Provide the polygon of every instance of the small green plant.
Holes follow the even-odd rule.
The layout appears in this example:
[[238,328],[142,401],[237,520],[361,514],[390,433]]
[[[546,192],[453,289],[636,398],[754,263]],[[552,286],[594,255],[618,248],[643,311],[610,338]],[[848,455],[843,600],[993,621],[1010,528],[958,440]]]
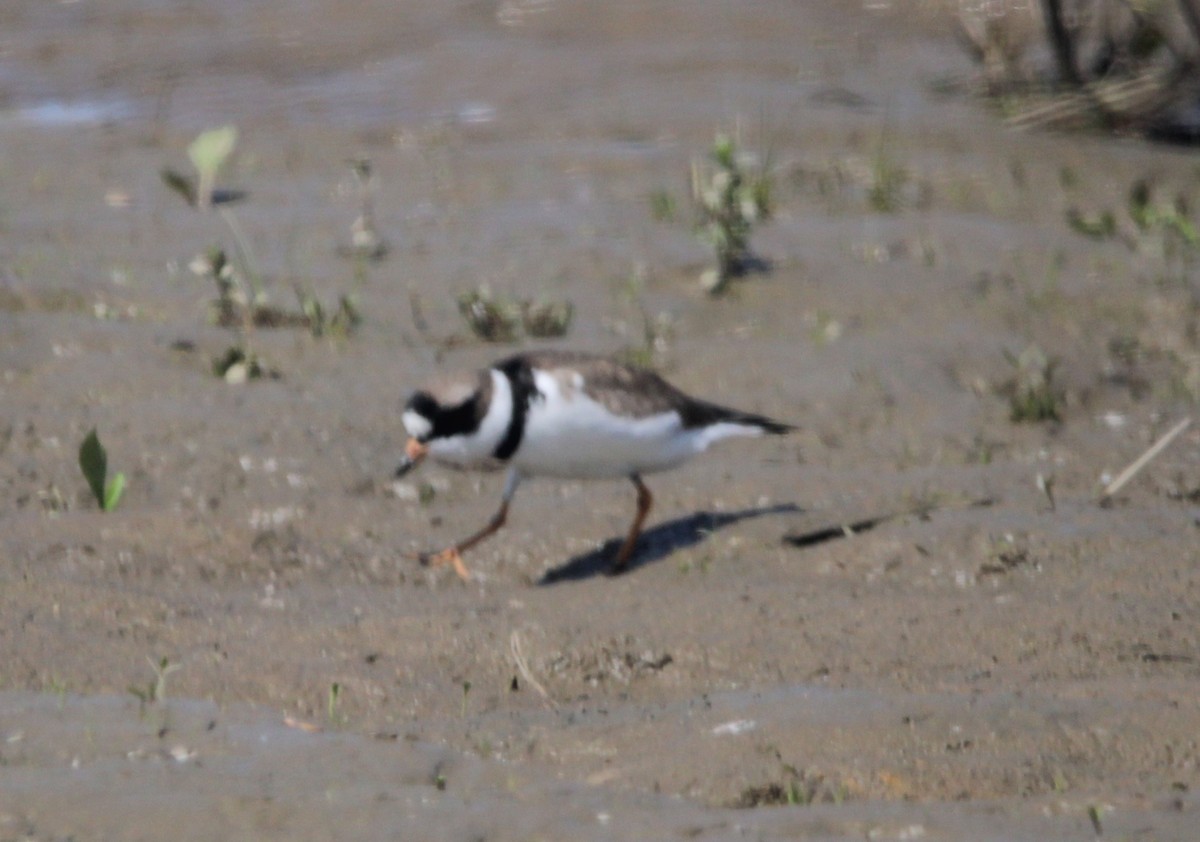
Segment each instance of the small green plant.
[[133,685],[128,688],[129,692],[137,698],[143,711],[147,705],[164,701],[167,695],[167,680],[170,674],[181,669],[181,665],[172,663],[165,655],[157,662],[147,655],[147,659],[154,673],[154,679],[144,687]]
[[461,717],[466,718],[468,711],[468,701],[470,692],[472,688],[472,683],[468,680],[464,680],[462,683],[462,694]]
[[102,511],[112,512],[118,505],[124,490],[126,481],[124,474],[119,472],[109,482],[107,478],[107,453],[99,439],[97,431],[94,427],[83,441],[79,451],[79,464],[93,494]]
[[568,332],[574,313],[573,303],[563,300],[536,299],[522,302],[521,307],[522,325],[527,336],[538,338],[555,338],[564,336]]
[[[633,312],[630,321],[636,318],[640,323],[640,333],[637,343],[628,345],[618,353],[618,357],[628,363],[647,369],[657,368],[661,357],[667,352],[674,332],[674,320],[669,312],[661,311],[653,317],[645,305],[642,294],[646,280],[643,267],[636,267],[619,286],[618,295],[622,308]],[[634,332],[631,325],[627,333]]]
[[1065,210],[1065,217],[1068,224],[1076,233],[1097,240],[1106,240],[1115,237],[1117,233],[1117,226],[1115,216],[1109,209],[1093,215],[1086,215],[1077,208],[1072,207]]
[[342,687],[339,682],[333,682],[330,686],[328,694],[327,705],[327,718],[330,723],[336,723],[340,721],[340,715],[338,709],[339,702],[341,697]]
[[272,308],[266,306],[264,296],[252,290],[244,277],[228,259],[224,249],[213,248],[206,255],[197,257],[189,266],[198,276],[211,278],[217,288],[217,297],[211,304],[211,321],[221,327],[235,329],[260,325],[270,320]]
[[196,172],[194,179],[171,168],[164,168],[161,173],[164,184],[183,198],[190,206],[205,212],[216,207],[233,238],[242,276],[253,286],[253,301],[260,302],[265,299],[261,276],[258,271],[247,241],[235,216],[226,205],[244,198],[245,193],[235,190],[217,190],[215,186],[217,175],[237,146],[238,132],[233,125],[201,132],[188,147],[187,154]]
[[752,160],[738,149],[735,140],[728,135],[718,134],[706,162],[693,161],[691,182],[693,199],[699,213],[698,230],[700,235],[714,250],[716,266],[702,273],[701,286],[713,296],[723,292],[729,280],[745,273],[751,266],[750,234],[754,226],[770,216],[772,186],[765,163],[758,165],[755,172],[747,171],[753,164]]
[[654,220],[660,222],[673,222],[677,217],[677,204],[673,195],[663,188],[650,193],[649,200],[651,215]]
[[469,291],[459,296],[457,302],[460,313],[475,336],[484,341],[502,343],[515,341],[519,335],[521,320],[521,309],[519,303],[507,297],[493,294],[488,284],[482,284],[477,289]]
[[355,296],[348,294],[339,295],[336,307],[327,309],[313,291],[296,285],[295,290],[303,319],[313,337],[318,338],[325,336],[344,338],[350,335],[361,324],[362,318]]
[[1017,357],[1005,351],[1006,358],[1016,370],[1010,397],[1011,420],[1019,423],[1026,422],[1059,421],[1061,396],[1053,381],[1056,362],[1047,357],[1036,344],[1030,344]]
[[[254,328],[306,327],[314,337],[347,337],[361,323],[361,313],[353,295],[340,295],[333,306],[326,306],[315,293],[297,284],[293,285],[299,304],[299,312],[270,305],[264,283],[245,236],[229,204],[245,197],[242,191],[216,189],[216,177],[236,148],[238,133],[233,125],[201,132],[186,151],[195,171],[194,177],[166,167],[161,174],[164,184],[199,211],[216,210],[232,238],[232,253],[216,245],[189,264],[194,274],[214,280],[218,294],[212,305],[213,323],[236,332],[236,340],[213,364],[213,374],[233,384],[276,373],[267,369],[254,352],[251,341]],[[387,246],[377,239],[372,245],[366,241],[375,236],[370,198],[371,176],[369,161],[352,162],[359,182],[362,211],[355,230],[362,229],[351,252],[356,260],[356,276],[360,281],[366,262],[383,257]]]
[[1138,180],[1131,189],[1128,200],[1128,212],[1136,227],[1139,237],[1138,245],[1143,247],[1150,246],[1155,247],[1166,265],[1168,273],[1174,268],[1176,277],[1186,279],[1200,256],[1200,232],[1189,216],[1189,203],[1183,195],[1176,195],[1173,201],[1155,201],[1151,185],[1146,180]]
[[187,152],[188,156],[196,170],[198,178],[194,194],[194,204],[203,210],[212,206],[217,174],[232,154],[236,146],[238,135],[236,126],[227,125],[222,127],[206,131],[197,136],[189,146]]
[[457,300],[458,309],[473,334],[482,341],[498,343],[514,342],[523,334],[536,338],[558,338],[568,333],[574,313],[574,306],[570,301],[539,298],[520,300],[494,293],[486,283],[459,296]]
[[433,502],[437,494],[436,488],[430,482],[421,482],[418,486],[418,500],[421,506],[428,506]]
[[58,707],[61,711],[65,707],[66,701],[69,691],[66,682],[56,676],[52,676],[47,683],[47,689],[56,696]]
[[868,205],[878,213],[896,213],[903,208],[905,188],[911,179],[907,169],[902,166],[891,153],[888,142],[888,135],[885,131],[880,137],[872,161],[872,179],[867,192]]
[[763,806],[807,806],[819,803],[841,804],[849,797],[849,789],[845,784],[829,782],[820,774],[797,770],[785,763],[787,781],[747,787],[731,805],[738,808],[751,808]]

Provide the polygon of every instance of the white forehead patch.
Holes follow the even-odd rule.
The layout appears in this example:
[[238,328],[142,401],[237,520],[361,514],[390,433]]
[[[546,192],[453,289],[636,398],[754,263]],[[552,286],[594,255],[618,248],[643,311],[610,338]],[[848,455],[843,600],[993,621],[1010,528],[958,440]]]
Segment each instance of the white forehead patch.
[[432,423],[422,415],[410,409],[405,411],[402,416],[402,422],[409,435],[419,440],[425,439],[433,431]]

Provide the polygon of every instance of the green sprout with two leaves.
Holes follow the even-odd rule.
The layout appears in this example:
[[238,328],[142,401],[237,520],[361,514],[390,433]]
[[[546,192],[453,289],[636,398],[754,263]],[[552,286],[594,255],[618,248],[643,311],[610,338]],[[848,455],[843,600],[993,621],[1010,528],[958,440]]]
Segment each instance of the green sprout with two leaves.
[[79,465],[101,510],[105,512],[112,512],[119,503],[126,485],[126,479],[123,473],[117,472],[110,481],[107,476],[107,453],[99,439],[97,431],[93,428],[83,441],[79,451]]

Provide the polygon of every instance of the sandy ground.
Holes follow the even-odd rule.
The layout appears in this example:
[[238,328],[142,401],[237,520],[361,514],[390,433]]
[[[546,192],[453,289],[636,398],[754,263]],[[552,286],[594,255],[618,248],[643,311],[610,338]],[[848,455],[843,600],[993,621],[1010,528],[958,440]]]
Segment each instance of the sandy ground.
[[[290,4],[11,1],[0,18],[0,839],[382,839],[863,839],[1195,838],[1200,704],[1200,428],[1186,431],[1105,508],[1096,504],[1101,485],[1194,408],[1200,389],[1196,255],[1161,227],[1140,230],[1126,210],[1130,188],[1146,179],[1157,202],[1200,199],[1195,153],[1127,139],[1013,133],[968,92],[972,71],[939,21],[910,7],[866,13],[837,3],[575,2]],[[470,556],[474,582],[419,568],[405,556],[473,532],[496,508],[502,479],[429,467],[399,485],[390,479],[404,440],[397,413],[403,394],[439,367],[477,367],[512,350],[469,340],[454,298],[482,281],[508,296],[569,298],[577,311],[567,346],[614,352],[643,342],[643,312],[665,328],[656,362],[689,392],[800,424],[788,439],[734,443],[650,484],[658,500],[645,541],[627,576],[601,575],[635,503],[628,484],[534,482],[520,490],[507,530]],[[313,338],[305,329],[256,330],[252,345],[281,377],[230,386],[210,371],[235,336],[208,321],[212,285],[187,269],[210,246],[234,247],[227,224],[184,206],[159,180],[201,128],[236,123],[242,140],[221,185],[249,193],[233,210],[276,305],[292,308],[296,284],[329,301],[353,291],[366,319],[349,339]],[[776,213],[752,241],[769,268],[710,301],[695,283],[709,256],[690,231],[686,173],[719,129],[740,128],[746,148],[770,151]],[[1034,343],[1051,359],[1059,422],[1014,423],[1010,395],[1015,356]],[[377,225],[392,250],[358,275],[343,252],[359,207],[347,158],[372,159]],[[115,512],[99,512],[75,461],[79,442],[95,426],[129,488]],[[1067,224],[1072,210],[1090,221],[1112,211],[1117,235],[1091,239]],[[650,198],[665,191],[680,208],[676,221],[655,221]]]

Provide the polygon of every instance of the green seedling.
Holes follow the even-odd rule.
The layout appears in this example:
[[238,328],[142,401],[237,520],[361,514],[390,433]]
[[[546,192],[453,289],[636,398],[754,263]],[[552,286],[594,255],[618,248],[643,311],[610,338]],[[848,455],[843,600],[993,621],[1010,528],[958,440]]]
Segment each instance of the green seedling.
[[888,137],[885,132],[880,137],[872,162],[872,180],[867,193],[868,203],[873,210],[879,213],[895,213],[902,209],[904,202],[904,192],[910,178],[909,172],[891,155],[888,145]]
[[469,680],[464,680],[462,683],[462,690],[463,694],[462,698],[461,717],[465,719],[468,712],[468,700],[472,685]]
[[487,342],[504,343],[516,341],[523,334],[536,338],[556,338],[565,335],[569,329],[574,313],[573,304],[569,301],[548,299],[520,300],[493,293],[487,284],[482,284],[477,288],[460,295],[457,300],[458,308],[471,331],[478,338]]
[[1111,211],[1106,210],[1098,214],[1086,215],[1073,207],[1066,210],[1065,217],[1069,226],[1077,233],[1095,240],[1105,240],[1113,238],[1117,233],[1117,228],[1115,216]]
[[235,190],[217,190],[215,184],[217,175],[234,150],[237,140],[237,129],[231,125],[220,128],[206,131],[197,136],[189,146],[187,152],[196,172],[196,178],[191,177],[171,168],[164,168],[160,174],[165,185],[184,199],[189,205],[205,211],[214,206],[240,200],[245,194]]
[[1011,419],[1016,422],[1060,421],[1060,394],[1053,381],[1056,362],[1045,355],[1037,345],[1032,344],[1016,356],[1006,351],[1004,356],[1016,370],[1010,399]]
[[341,695],[342,687],[339,682],[333,682],[329,689],[327,704],[327,718],[330,723],[335,723],[339,721],[338,707]]
[[315,293],[296,285],[295,290],[304,322],[314,338],[329,336],[340,338],[348,337],[361,324],[362,318],[354,295],[341,295],[335,308],[329,309],[325,307]]
[[150,682],[143,688],[135,685],[128,688],[130,693],[139,699],[140,706],[143,710],[148,704],[161,702],[165,700],[167,695],[167,680],[170,674],[181,669],[181,665],[172,663],[165,655],[157,663],[147,655],[147,659],[154,673],[154,680]]
[[153,659],[147,658],[150,663],[155,674],[152,699],[157,702],[165,700],[167,693],[167,680],[170,674],[181,669],[181,665],[170,663],[167,657],[163,656],[156,665]]
[[673,195],[664,189],[660,189],[651,193],[649,197],[650,210],[653,220],[660,222],[673,222],[677,217],[677,204]]
[[52,676],[48,682],[47,689],[56,696],[58,707],[61,711],[65,706],[66,700],[68,693],[68,688],[66,682],[58,677]]
[[545,300],[522,301],[521,308],[522,325],[527,336],[538,338],[555,338],[564,336],[568,332],[574,313],[574,308],[571,302],[563,300]]
[[426,506],[432,503],[436,497],[437,492],[434,486],[427,482],[421,482],[418,487],[418,500],[421,506]]
[[623,361],[643,368],[656,369],[660,356],[667,352],[674,332],[674,321],[670,313],[661,310],[655,317],[651,315],[644,302],[642,294],[645,284],[645,278],[640,268],[635,268],[620,285],[618,294],[622,308],[632,311],[640,321],[641,330],[638,344],[627,345],[618,355]]
[[212,206],[216,177],[220,169],[228,159],[236,146],[238,135],[237,128],[229,124],[223,127],[206,131],[197,136],[188,147],[187,154],[197,172],[198,178],[195,195],[195,203],[198,208],[205,210]]
[[1136,227],[1140,237],[1139,245],[1155,244],[1168,267],[1175,266],[1179,277],[1186,278],[1200,253],[1200,232],[1189,217],[1189,203],[1184,195],[1177,195],[1173,202],[1153,202],[1151,186],[1144,180],[1139,180],[1131,189],[1128,202],[1128,212]]
[[266,301],[261,276],[252,257],[248,242],[234,214],[225,205],[243,198],[245,194],[237,190],[219,191],[215,188],[216,177],[235,149],[238,137],[237,129],[233,125],[201,132],[188,147],[187,154],[196,172],[195,179],[170,168],[164,168],[160,174],[165,185],[180,196],[191,206],[204,212],[216,206],[233,239],[237,258],[240,265],[240,277],[249,282],[254,295],[246,295],[247,301],[257,304]]
[[693,200],[698,210],[698,233],[713,249],[717,265],[701,274],[701,286],[713,296],[723,292],[729,280],[745,273],[753,263],[749,240],[753,227],[770,216],[772,186],[765,164],[759,165],[754,173],[747,170],[752,163],[748,156],[738,150],[735,140],[730,136],[718,134],[706,162],[693,161],[691,179]]
[[483,341],[499,343],[513,342],[518,338],[521,320],[521,309],[519,303],[506,297],[494,295],[488,285],[484,284],[474,290],[469,291],[459,296],[457,302],[459,311],[474,335]]
[[79,452],[79,464],[93,494],[102,511],[111,512],[116,508],[124,491],[126,480],[124,474],[118,472],[111,481],[107,481],[107,453],[100,441],[95,428],[83,440]]
[[212,278],[217,288],[218,296],[212,303],[211,321],[220,327],[233,328],[244,326],[247,321],[253,323],[255,308],[251,306],[251,298],[241,276],[237,273],[222,249],[214,248],[206,256],[197,258],[191,265],[192,269],[196,274]]

